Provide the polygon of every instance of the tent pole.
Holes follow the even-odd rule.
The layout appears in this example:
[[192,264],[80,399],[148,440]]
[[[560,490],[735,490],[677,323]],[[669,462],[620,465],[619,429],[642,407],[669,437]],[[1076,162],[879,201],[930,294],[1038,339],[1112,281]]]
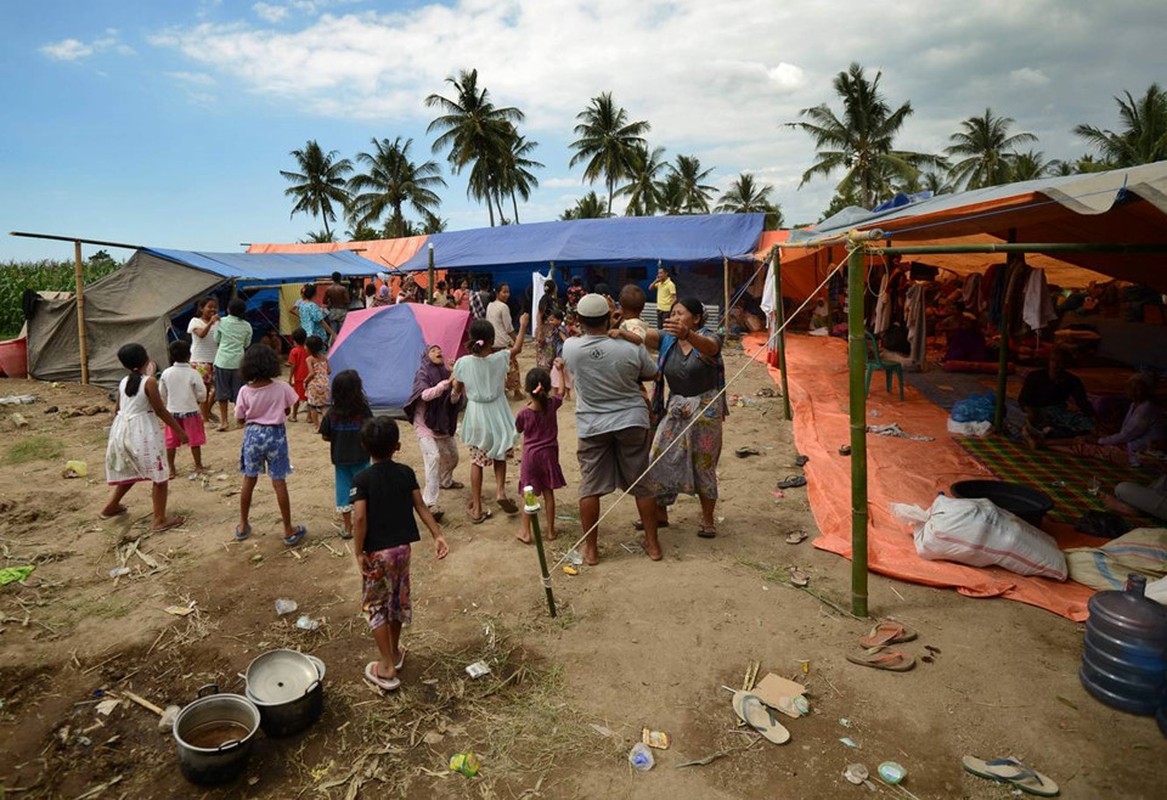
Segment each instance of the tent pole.
[[723,255],[724,293],[724,302],[722,310],[722,328],[727,337],[729,332],[729,320],[728,316],[729,312],[730,293],[729,258]]
[[434,300],[435,282],[434,248],[432,243],[428,243],[428,270],[427,277],[428,303],[432,305]]
[[[993,423],[993,430],[999,435],[1003,435],[1005,431],[1004,425],[1005,421],[1009,335],[1008,326],[1009,315],[1008,292],[1003,294],[1003,300],[999,325],[1000,340],[996,392]],[[1016,229],[1009,229],[1007,241],[1011,244],[1016,242]],[[1012,259],[1011,254],[1006,260],[1006,268],[1001,278],[1006,281],[1008,277],[1008,266]]]
[[866,346],[863,307],[865,268],[865,252],[862,246],[856,244],[850,252],[848,264],[848,328],[850,379],[851,485],[852,511],[852,614],[862,618],[868,616],[867,477],[866,436],[866,402],[865,382]]
[[773,300],[778,328],[777,344],[778,348],[778,366],[780,371],[781,389],[783,400],[784,419],[788,421],[792,420],[792,413],[789,393],[787,371],[785,331],[785,317],[781,279],[781,251],[775,248],[772,252],[772,267],[774,275],[775,296]]
[[89,384],[89,374],[87,336],[85,318],[85,301],[83,281],[82,244],[81,240],[74,240],[74,261],[76,310],[77,314],[78,337],[79,353],[81,372],[81,382],[84,386]]

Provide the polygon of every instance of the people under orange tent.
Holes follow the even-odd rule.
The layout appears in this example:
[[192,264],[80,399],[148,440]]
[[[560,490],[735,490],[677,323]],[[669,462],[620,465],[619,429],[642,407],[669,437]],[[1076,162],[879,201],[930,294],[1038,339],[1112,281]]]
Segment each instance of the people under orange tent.
[[1071,453],[1079,456],[1100,458],[1121,465],[1140,466],[1147,451],[1162,451],[1167,444],[1167,428],[1162,411],[1154,401],[1154,376],[1149,373],[1135,373],[1127,379],[1127,395],[1131,402],[1120,429],[1114,434],[1074,443],[1068,448]]
[[[1095,412],[1088,399],[1082,380],[1068,370],[1072,354],[1064,347],[1056,347],[1051,353],[1047,367],[1035,369],[1026,376],[1017,400],[1026,417],[1021,436],[1031,448],[1037,449],[1052,439],[1069,439],[1090,434],[1095,428]],[[1072,412],[1066,403],[1073,401],[1078,410]]]

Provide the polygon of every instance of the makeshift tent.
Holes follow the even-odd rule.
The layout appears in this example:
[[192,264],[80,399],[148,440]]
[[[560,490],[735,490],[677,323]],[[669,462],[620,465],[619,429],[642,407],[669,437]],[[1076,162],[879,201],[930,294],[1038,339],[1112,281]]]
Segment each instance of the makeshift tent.
[[409,397],[422,354],[428,345],[440,345],[449,365],[465,351],[464,345],[470,320],[470,312],[411,303],[353,311],[349,313],[329,355],[331,371],[334,376],[343,370],[352,369],[359,373],[370,404],[377,409],[400,409]]
[[[84,315],[91,383],[114,387],[125,372],[115,356],[120,346],[132,342],[142,343],[157,364],[166,364],[167,333],[171,317],[192,304],[197,298],[232,280],[242,287],[308,281],[339,271],[347,275],[374,275],[378,266],[352,253],[254,255],[235,253],[210,253],[147,248],[136,251],[123,268],[85,288]],[[41,380],[79,381],[81,376],[76,299],[72,296],[61,298],[37,297],[28,321],[29,374]]]

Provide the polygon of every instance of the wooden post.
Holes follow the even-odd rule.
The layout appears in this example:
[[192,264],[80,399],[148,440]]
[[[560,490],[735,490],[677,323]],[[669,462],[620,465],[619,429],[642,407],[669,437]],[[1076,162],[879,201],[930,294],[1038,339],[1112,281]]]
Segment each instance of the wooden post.
[[541,506],[531,486],[526,486],[523,491],[524,505],[523,513],[528,515],[534,538],[540,568],[542,583],[544,587],[550,616],[554,618],[558,616],[545,555],[538,514]]
[[866,422],[865,366],[867,357],[864,321],[864,305],[865,251],[861,243],[853,243],[848,264],[848,325],[850,384],[851,482],[852,514],[852,613],[859,617],[867,617],[868,584]]
[[[1008,284],[1009,270],[1013,257],[1011,252],[1006,259],[1006,265],[1000,279],[1006,282],[1004,288],[999,329],[1000,338],[997,381],[993,425],[993,430],[997,434],[1002,436],[1005,432],[1006,403],[1009,332],[1009,325],[1010,307],[1008,303]],[[1008,243],[1016,243],[1016,229],[1009,229],[1008,234]]]
[[75,296],[78,333],[79,354],[81,371],[81,382],[84,386],[89,384],[89,372],[87,338],[85,318],[85,304],[82,261],[82,245],[80,240],[74,240],[74,246]]
[[792,412],[788,385],[785,336],[785,319],[781,278],[781,250],[773,247],[772,254],[772,268],[774,272],[774,278],[775,296],[774,300],[775,318],[778,329],[777,345],[778,349],[778,366],[780,371],[781,389],[783,398],[784,420],[792,420]]
[[432,305],[434,300],[435,284],[434,248],[432,243],[428,243],[428,272],[427,276],[428,284],[428,303]]
[[728,336],[729,330],[729,319],[730,287],[729,264],[728,257],[723,256],[724,290],[724,304],[722,310],[722,328],[724,335]]

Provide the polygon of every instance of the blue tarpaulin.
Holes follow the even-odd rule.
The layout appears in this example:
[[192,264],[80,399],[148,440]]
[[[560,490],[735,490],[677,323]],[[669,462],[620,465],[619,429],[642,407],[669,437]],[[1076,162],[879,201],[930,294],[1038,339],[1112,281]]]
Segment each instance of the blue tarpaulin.
[[372,276],[382,267],[349,251],[341,250],[325,253],[270,253],[266,254],[202,252],[149,248],[145,248],[143,252],[230,279],[262,283],[278,283],[308,281],[329,276],[334,271],[347,276]]
[[435,234],[428,239],[427,244],[399,268],[405,271],[419,271],[428,268],[428,247],[432,245],[437,269],[456,270],[522,268],[532,270],[544,268],[553,261],[558,266],[600,265],[619,267],[654,267],[659,263],[671,267],[720,262],[725,256],[732,260],[750,260],[764,225],[764,214],[718,214],[662,217],[627,217],[524,224]]

